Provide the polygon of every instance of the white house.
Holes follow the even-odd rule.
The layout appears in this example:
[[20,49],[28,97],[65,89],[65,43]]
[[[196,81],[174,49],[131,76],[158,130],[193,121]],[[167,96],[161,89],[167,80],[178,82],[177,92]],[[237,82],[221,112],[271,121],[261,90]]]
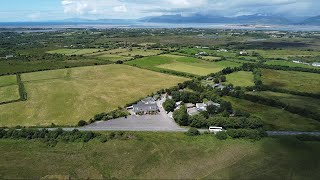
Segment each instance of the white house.
[[240,51],[240,53],[239,54],[243,56],[245,56],[249,54],[245,51]]
[[207,109],[207,105],[203,103],[196,103],[196,107],[198,111],[206,111]]
[[313,65],[312,66],[316,67],[320,67],[320,63],[319,62],[315,62],[311,64]]

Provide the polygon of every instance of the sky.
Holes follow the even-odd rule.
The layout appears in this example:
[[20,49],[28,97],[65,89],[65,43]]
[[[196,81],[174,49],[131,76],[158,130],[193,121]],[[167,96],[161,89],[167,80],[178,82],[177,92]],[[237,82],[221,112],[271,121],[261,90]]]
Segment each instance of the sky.
[[282,15],[288,17],[300,16],[301,17],[308,17],[320,15],[320,0],[0,0],[0,22],[28,21],[36,21],[59,20],[73,18],[98,19],[134,19],[149,16],[153,16],[179,14],[183,16],[190,16],[194,14],[227,16],[229,17],[242,15],[261,14],[267,14]]

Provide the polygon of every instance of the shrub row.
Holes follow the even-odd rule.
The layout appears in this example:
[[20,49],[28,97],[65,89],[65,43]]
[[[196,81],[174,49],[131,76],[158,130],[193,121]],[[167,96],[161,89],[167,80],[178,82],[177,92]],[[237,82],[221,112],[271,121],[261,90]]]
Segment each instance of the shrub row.
[[267,136],[266,132],[261,130],[245,129],[230,129],[226,131],[226,132],[230,137],[235,139],[238,138],[246,138],[254,140],[259,140],[263,137],[265,137]]
[[[122,117],[126,117],[126,116],[130,115],[129,112],[128,113],[125,109],[119,108],[117,109],[107,113],[102,113],[95,115],[93,119],[91,120],[94,121],[105,121],[118,118]],[[90,123],[92,123],[91,121]]]
[[20,102],[21,101],[26,101],[27,99],[27,94],[24,84],[21,79],[21,74],[17,74],[16,76],[17,82],[19,89]]
[[42,140],[47,143],[51,146],[54,146],[56,143],[60,141],[65,142],[88,142],[93,139],[98,138],[101,142],[105,142],[109,140],[116,139],[125,139],[134,138],[134,135],[128,134],[124,132],[112,132],[108,134],[104,134],[96,133],[89,131],[81,131],[77,130],[69,131],[65,131],[60,128],[52,131],[50,131],[47,129],[29,129],[25,128],[21,129],[8,129],[0,128],[0,139],[16,139],[37,140],[35,139]]

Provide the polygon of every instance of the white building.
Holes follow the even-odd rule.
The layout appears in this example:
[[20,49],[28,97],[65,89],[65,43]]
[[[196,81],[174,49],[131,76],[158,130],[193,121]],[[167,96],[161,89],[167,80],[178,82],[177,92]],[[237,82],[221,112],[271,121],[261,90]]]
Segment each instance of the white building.
[[312,66],[316,67],[320,67],[320,63],[319,62],[315,62],[311,64],[313,65]]

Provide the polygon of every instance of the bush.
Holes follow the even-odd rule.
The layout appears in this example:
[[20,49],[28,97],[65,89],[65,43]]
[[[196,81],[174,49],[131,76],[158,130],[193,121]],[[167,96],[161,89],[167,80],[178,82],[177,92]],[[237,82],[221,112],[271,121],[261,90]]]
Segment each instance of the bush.
[[169,100],[166,100],[163,104],[164,109],[168,112],[173,112],[175,108],[175,101],[171,99],[167,99]]
[[82,127],[83,126],[87,125],[87,122],[83,120],[81,120],[78,122],[78,126]]
[[254,140],[260,140],[263,136],[263,135],[260,131],[256,130],[246,129],[229,129],[231,130],[227,130],[227,133],[230,137],[235,138],[246,138]]
[[228,134],[224,131],[220,131],[222,132],[219,132],[215,135],[217,139],[222,140],[226,140],[228,138]]
[[200,131],[199,133],[198,129],[194,128],[190,128],[187,132],[186,135],[191,136],[196,136],[200,135]]

